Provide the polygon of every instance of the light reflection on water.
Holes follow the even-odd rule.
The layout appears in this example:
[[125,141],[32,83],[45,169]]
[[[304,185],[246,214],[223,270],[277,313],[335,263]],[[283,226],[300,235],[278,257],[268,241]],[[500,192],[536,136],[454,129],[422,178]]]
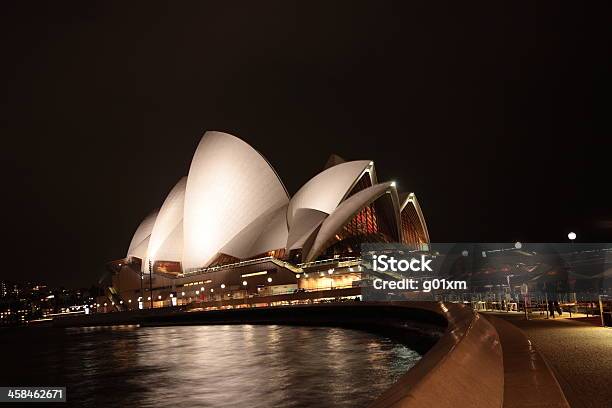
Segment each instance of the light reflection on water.
[[3,338],[14,351],[9,358],[9,366],[15,367],[8,378],[2,378],[2,385],[45,385],[68,386],[68,400],[75,406],[103,406],[146,407],[173,406],[196,407],[350,407],[366,406],[419,360],[418,353],[387,338],[366,332],[336,328],[284,326],[221,325],[215,326],[132,327],[97,329],[27,329],[4,333]]

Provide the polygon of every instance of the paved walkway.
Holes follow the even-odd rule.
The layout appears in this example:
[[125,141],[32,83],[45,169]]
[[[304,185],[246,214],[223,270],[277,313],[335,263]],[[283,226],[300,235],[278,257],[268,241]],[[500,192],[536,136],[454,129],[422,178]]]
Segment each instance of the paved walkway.
[[612,328],[605,328],[573,319],[562,318],[550,319],[536,319],[525,321],[524,316],[519,313],[492,313],[497,317],[505,319],[525,331],[528,337],[534,344],[550,365],[566,397],[572,408],[612,408]]

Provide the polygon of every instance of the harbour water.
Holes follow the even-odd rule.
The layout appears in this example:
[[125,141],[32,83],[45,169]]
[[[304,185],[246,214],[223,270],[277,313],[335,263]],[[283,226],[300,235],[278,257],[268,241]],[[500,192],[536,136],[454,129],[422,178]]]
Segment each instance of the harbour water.
[[420,355],[409,347],[383,336],[361,331],[338,328],[265,325],[220,325],[216,326],[188,326],[154,327],[121,326],[110,328],[28,328],[9,330],[0,333],[3,345],[3,369],[0,375],[2,386],[66,386],[69,406],[138,407],[361,407],[371,402],[419,360]]

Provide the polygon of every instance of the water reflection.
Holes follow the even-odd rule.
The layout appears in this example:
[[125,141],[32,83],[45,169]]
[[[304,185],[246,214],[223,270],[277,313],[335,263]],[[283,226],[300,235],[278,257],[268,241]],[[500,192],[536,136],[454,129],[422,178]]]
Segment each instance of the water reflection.
[[364,332],[335,328],[278,326],[222,325],[218,326],[186,326],[139,328],[131,326],[109,329],[53,329],[19,330],[4,334],[3,339],[9,341],[8,347],[17,351],[9,359],[10,377],[1,382],[8,385],[45,385],[68,386],[68,401],[73,406],[116,406],[155,407],[166,405],[217,407],[322,407],[365,406],[386,389],[420,358],[416,352],[387,338]]

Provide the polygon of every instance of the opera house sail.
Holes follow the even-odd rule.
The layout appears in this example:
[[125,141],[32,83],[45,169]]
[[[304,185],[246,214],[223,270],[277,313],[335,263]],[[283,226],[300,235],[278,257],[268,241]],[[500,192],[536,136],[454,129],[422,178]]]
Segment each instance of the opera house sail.
[[414,193],[398,193],[394,182],[378,182],[374,162],[368,160],[346,161],[335,155],[331,156],[323,171],[313,177],[290,197],[279,176],[266,159],[243,140],[226,133],[210,131],[204,134],[195,152],[187,176],[178,180],[158,209],[151,212],[138,226],[130,243],[126,257],[109,263],[113,281],[109,288],[114,304],[123,309],[142,307],[144,298],[157,302],[158,306],[219,301],[229,303],[233,300],[315,289],[358,289],[360,245],[367,242],[401,242],[416,250],[425,249],[430,242],[424,216]]

